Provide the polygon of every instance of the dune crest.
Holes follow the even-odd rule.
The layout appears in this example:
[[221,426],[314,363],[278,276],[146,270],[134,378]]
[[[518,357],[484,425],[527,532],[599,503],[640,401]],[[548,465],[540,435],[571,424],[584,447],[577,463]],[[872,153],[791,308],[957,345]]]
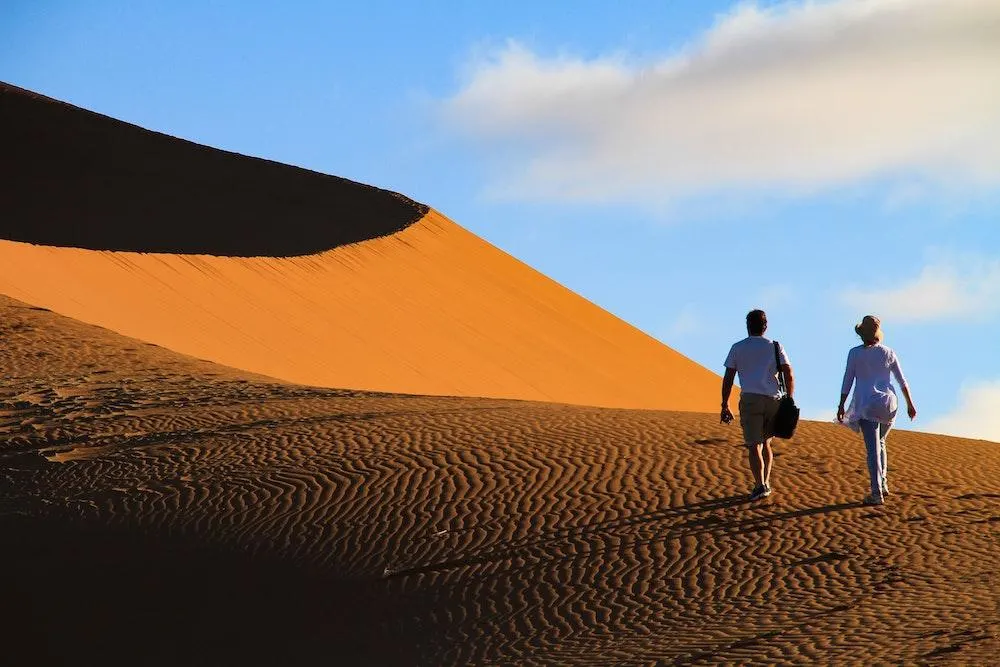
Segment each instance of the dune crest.
[[402,232],[306,257],[246,258],[95,251],[0,241],[0,293],[196,357],[282,379],[310,385],[423,394],[529,399],[600,406],[704,411],[716,409],[719,377],[465,230],[434,210]]

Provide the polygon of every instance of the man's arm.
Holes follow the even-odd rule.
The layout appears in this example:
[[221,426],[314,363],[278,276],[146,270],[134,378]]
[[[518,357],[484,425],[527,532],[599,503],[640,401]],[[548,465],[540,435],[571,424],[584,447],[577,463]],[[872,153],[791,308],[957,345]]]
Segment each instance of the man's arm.
[[729,407],[729,403],[736,374],[736,369],[730,368],[726,368],[722,384],[722,399],[721,422],[728,423],[733,420],[733,414]]
[[783,375],[784,382],[787,393],[787,395],[791,397],[794,395],[795,383],[792,368],[790,364],[785,364],[781,366],[780,370]]

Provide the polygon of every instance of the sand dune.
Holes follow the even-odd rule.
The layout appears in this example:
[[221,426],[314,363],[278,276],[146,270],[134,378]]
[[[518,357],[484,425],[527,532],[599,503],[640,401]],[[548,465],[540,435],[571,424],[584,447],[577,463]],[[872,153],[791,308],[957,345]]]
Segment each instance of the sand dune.
[[616,410],[514,401],[408,396],[308,388],[268,380],[180,355],[0,297],[0,447],[0,530],[5,537],[1,592],[9,611],[2,632],[5,658],[21,664],[318,664],[591,664],[990,663],[1000,649],[998,541],[1000,528],[1000,450],[990,443],[899,431],[890,442],[892,501],[878,510],[857,503],[866,489],[862,446],[850,432],[832,425],[805,423],[795,442],[779,446],[772,498],[751,506],[742,499],[749,486],[737,430],[698,413]]
[[148,131],[7,86],[0,86],[0,123],[11,150],[3,155],[5,212],[0,227],[0,271],[0,293],[193,356],[302,384],[409,393],[527,399],[611,407],[710,410],[718,406],[719,377],[504,253],[434,211],[392,193],[295,168],[215,150]]
[[502,397],[619,407],[708,410],[718,405],[718,377],[433,212],[398,234],[302,258],[241,258],[101,252],[0,241],[0,293],[190,355],[304,384],[426,394]]

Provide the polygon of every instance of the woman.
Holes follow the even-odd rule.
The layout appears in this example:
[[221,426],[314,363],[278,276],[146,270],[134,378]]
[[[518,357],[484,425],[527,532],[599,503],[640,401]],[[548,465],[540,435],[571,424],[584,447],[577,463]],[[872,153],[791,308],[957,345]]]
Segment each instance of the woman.
[[[865,505],[882,505],[889,493],[886,478],[887,469],[886,438],[895,418],[898,406],[896,391],[890,381],[890,373],[895,377],[906,399],[910,420],[914,419],[917,413],[895,352],[882,344],[883,336],[879,318],[868,314],[855,329],[864,344],[849,350],[837,415],[838,421],[863,434],[867,455],[867,463],[870,476],[871,492],[863,499]],[[854,383],[854,394],[849,408],[845,411],[845,402]]]

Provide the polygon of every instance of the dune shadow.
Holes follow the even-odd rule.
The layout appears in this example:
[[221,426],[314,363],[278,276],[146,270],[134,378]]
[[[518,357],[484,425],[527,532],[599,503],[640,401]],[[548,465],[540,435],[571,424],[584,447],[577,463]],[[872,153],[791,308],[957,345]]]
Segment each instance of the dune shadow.
[[4,542],[0,565],[5,573],[0,590],[9,612],[0,632],[4,664],[201,665],[313,664],[317,660],[342,660],[351,665],[383,660],[378,619],[383,615],[382,600],[370,581],[351,580],[282,560],[273,555],[255,556],[231,547],[216,546],[192,539],[144,535],[137,529],[84,527],[60,521],[7,516],[0,519]]
[[0,220],[1,238],[38,244],[104,250],[234,256],[295,256],[311,254],[401,231],[427,213],[429,208],[398,193],[293,166],[216,149],[155,132],[0,82],[0,134],[3,138],[4,160],[9,165],[0,184],[5,214]]

